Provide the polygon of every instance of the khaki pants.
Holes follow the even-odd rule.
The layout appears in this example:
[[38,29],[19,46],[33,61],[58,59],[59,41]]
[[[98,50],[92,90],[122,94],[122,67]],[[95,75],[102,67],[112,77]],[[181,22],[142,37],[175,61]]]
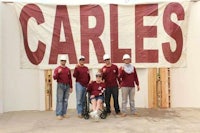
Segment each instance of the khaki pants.
[[121,88],[122,92],[122,113],[127,113],[127,107],[128,97],[129,95],[129,101],[131,114],[132,113],[136,112],[135,111],[135,99],[134,101],[135,93],[135,87],[123,87]]

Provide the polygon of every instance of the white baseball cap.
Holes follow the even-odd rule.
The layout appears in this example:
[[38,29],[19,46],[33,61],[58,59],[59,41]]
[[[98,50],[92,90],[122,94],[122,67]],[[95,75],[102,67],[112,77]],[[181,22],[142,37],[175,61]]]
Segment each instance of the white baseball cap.
[[60,60],[67,60],[67,57],[65,55],[61,55],[60,58]]
[[103,59],[104,60],[110,59],[110,56],[108,54],[104,54]]
[[84,59],[86,58],[82,55],[79,57],[79,60]]
[[98,71],[96,74],[96,76],[102,76],[102,73]]
[[126,54],[125,55],[124,53],[123,58],[122,60],[129,59],[130,59],[130,55]]

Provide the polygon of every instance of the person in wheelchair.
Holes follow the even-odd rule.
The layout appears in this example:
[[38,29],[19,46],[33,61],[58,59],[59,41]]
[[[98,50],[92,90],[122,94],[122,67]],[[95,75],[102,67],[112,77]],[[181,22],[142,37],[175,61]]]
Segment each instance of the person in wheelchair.
[[88,86],[87,91],[90,95],[90,98],[92,106],[92,112],[89,113],[90,117],[95,119],[98,120],[100,116],[100,115],[103,111],[103,104],[104,98],[105,84],[102,80],[102,73],[98,72],[96,74],[96,80],[91,82]]

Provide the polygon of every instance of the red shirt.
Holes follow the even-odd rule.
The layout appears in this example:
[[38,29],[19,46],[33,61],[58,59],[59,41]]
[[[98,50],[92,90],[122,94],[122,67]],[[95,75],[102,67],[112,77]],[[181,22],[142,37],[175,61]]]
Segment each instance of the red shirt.
[[112,87],[118,87],[118,67],[116,65],[112,64],[110,65],[112,66],[105,66],[107,65],[103,66],[102,70],[101,70],[103,74],[103,78],[105,81],[106,87],[109,87],[107,88]]
[[120,83],[121,87],[135,87],[135,83],[137,85],[139,85],[139,82],[137,74],[135,67],[134,66],[134,71],[133,72],[129,74],[125,72],[122,68],[120,68],[119,73]]
[[[72,83],[71,72],[69,68],[67,67],[58,66],[54,71],[53,77],[55,81],[56,79],[58,83],[60,83],[69,84],[71,89],[72,87]],[[62,70],[59,74],[58,72],[59,69],[63,69]]]
[[102,95],[104,90],[105,90],[105,83],[101,82],[102,83],[96,83],[98,82],[94,81],[93,82],[89,84],[87,90],[90,94],[90,95],[94,95],[95,97],[98,96]]
[[88,84],[90,80],[90,76],[89,72],[88,67],[84,66],[80,66],[76,67],[74,71],[73,76],[74,77],[76,78],[76,82],[79,82],[82,86],[87,87]]

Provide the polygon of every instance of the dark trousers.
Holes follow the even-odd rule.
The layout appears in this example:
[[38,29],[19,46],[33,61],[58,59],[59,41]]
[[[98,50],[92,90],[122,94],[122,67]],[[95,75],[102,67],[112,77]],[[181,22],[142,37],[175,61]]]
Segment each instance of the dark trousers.
[[110,103],[111,95],[112,95],[114,103],[114,108],[116,113],[119,113],[120,111],[118,99],[119,91],[118,87],[108,87],[110,88],[106,88],[105,93],[105,97],[106,109],[107,113],[111,113],[110,107]]

